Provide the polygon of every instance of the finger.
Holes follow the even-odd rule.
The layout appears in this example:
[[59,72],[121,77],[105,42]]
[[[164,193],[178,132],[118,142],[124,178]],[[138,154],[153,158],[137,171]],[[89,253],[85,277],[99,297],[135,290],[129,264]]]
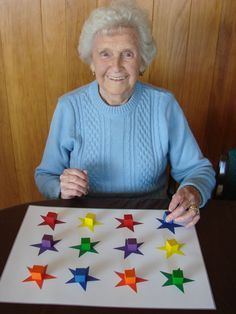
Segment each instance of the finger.
[[167,216],[166,221],[169,222],[176,219],[177,217],[182,216],[182,215],[186,210],[189,206],[189,202],[188,201],[184,201],[180,204]]
[[61,192],[61,198],[64,199],[69,199],[73,198],[77,196],[77,197],[81,197],[82,195],[82,193],[72,189],[62,189]]
[[81,178],[75,175],[67,174],[62,174],[60,177],[61,182],[66,183],[73,183],[79,185],[77,186],[82,186],[82,187],[87,189],[88,185],[88,181],[84,180]]
[[195,215],[195,216],[192,221],[185,226],[187,228],[191,227],[197,223],[200,219],[200,215]]
[[69,169],[65,169],[63,173],[63,175],[71,175],[76,176],[86,181],[88,180],[88,178],[87,171],[85,170],[81,171],[80,169],[72,168],[67,168]]
[[196,216],[196,212],[193,210],[188,210],[186,211],[180,216],[175,219],[176,222],[186,223],[187,222],[192,221],[192,219]]
[[178,194],[180,193],[177,193],[173,195],[170,203],[168,209],[169,211],[173,211],[182,201],[182,199],[181,195]]
[[87,194],[88,190],[87,186],[85,186],[85,187],[72,182],[65,182],[61,181],[61,190],[67,190],[76,191],[74,192],[78,194],[77,196],[82,196],[79,194],[85,194],[83,195]]

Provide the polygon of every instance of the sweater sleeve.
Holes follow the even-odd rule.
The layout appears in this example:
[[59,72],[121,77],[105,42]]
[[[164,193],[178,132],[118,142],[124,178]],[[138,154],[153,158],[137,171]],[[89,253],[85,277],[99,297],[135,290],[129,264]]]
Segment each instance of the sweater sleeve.
[[35,171],[35,181],[38,188],[41,193],[47,198],[59,198],[60,194],[60,180],[59,178],[65,168],[68,168],[70,164],[70,154],[73,149],[75,136],[75,116],[73,108],[70,102],[67,101],[65,97],[60,99],[57,106],[53,116],[42,160],[40,164]]
[[199,207],[203,207],[211,196],[212,191],[215,185],[215,173],[210,161],[203,156],[201,151],[190,129],[186,119],[180,107],[173,96],[170,106],[169,123],[169,158],[171,166],[171,174],[176,181],[180,183],[179,188],[188,185],[194,186],[201,194],[202,201]]

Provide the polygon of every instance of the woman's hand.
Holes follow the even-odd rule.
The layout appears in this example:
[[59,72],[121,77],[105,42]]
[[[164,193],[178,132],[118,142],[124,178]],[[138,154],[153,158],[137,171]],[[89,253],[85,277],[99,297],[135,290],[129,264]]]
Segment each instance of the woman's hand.
[[61,197],[63,199],[70,199],[77,196],[80,197],[87,194],[88,192],[89,187],[88,182],[88,178],[87,171],[85,170],[76,169],[72,168],[68,168],[70,169],[65,169],[63,173],[60,177]]
[[199,207],[201,200],[201,196],[199,192],[195,187],[191,186],[184,186],[184,187],[178,190],[173,196],[168,209],[168,210],[172,212],[167,216],[166,220],[167,222],[173,220],[177,223],[181,223],[185,224],[186,228],[194,225],[199,221],[200,217]]

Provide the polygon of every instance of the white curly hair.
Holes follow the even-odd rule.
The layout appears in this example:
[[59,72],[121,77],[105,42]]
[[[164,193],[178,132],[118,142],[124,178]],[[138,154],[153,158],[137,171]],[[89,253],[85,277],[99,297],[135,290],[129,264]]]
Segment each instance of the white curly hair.
[[96,34],[100,32],[108,34],[118,30],[122,30],[122,28],[131,28],[136,32],[140,49],[140,54],[142,59],[140,72],[144,72],[147,67],[152,61],[156,54],[156,45],[152,35],[149,19],[145,11],[136,6],[134,1],[130,0],[116,0],[111,2],[110,7],[100,7],[92,11],[89,17],[85,22],[82,29],[79,41],[78,50],[81,60],[90,65],[92,60],[92,54],[93,42]]

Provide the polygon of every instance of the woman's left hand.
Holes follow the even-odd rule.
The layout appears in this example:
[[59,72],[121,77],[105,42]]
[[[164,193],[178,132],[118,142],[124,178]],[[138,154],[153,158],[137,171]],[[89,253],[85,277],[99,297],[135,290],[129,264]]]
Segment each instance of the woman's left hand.
[[201,196],[199,192],[195,187],[191,186],[183,186],[185,187],[179,189],[173,196],[168,209],[168,210],[172,212],[167,216],[166,221],[168,222],[172,220],[173,220],[177,223],[181,223],[188,227],[195,225],[199,220],[200,218],[199,206],[201,201]]

